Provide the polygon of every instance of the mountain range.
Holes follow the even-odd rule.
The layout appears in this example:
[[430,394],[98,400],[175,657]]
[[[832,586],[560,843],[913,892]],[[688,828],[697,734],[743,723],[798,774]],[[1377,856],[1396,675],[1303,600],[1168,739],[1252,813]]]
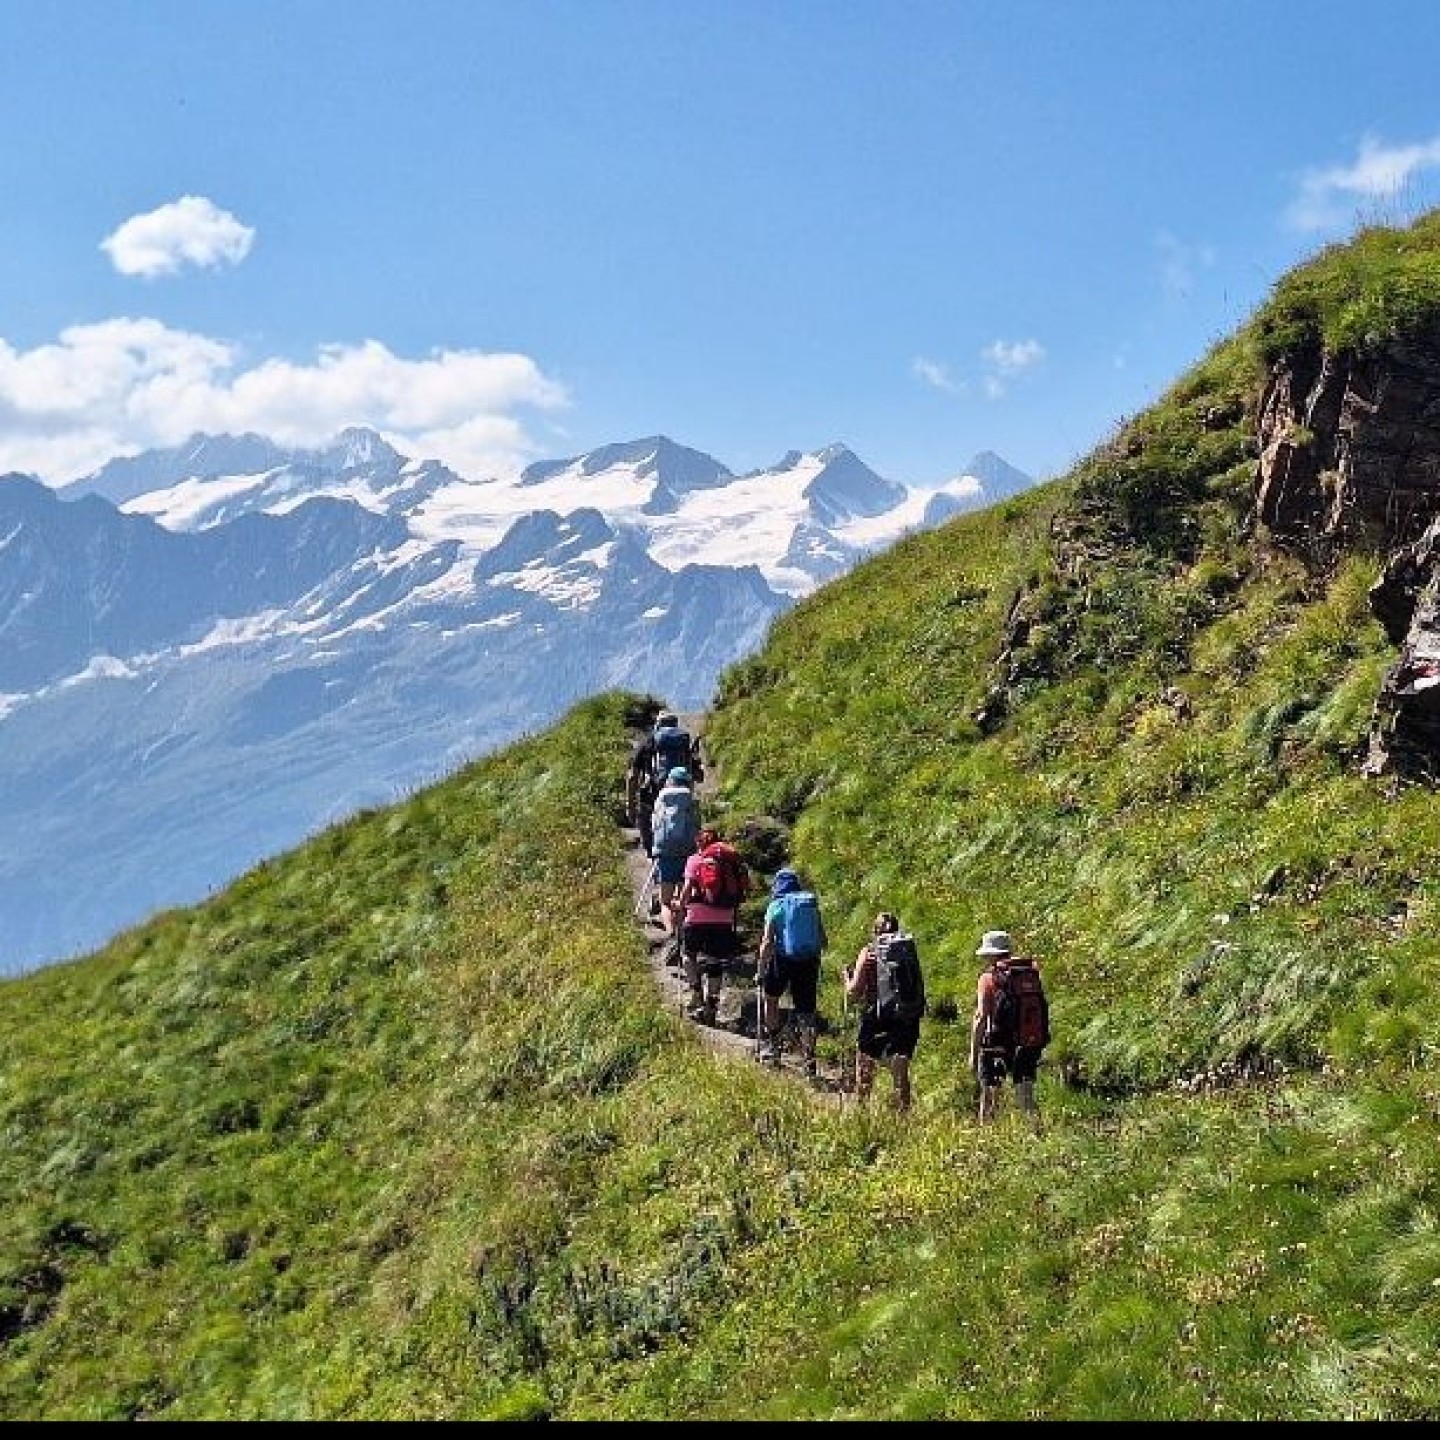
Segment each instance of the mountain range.
[[512,480],[467,480],[436,461],[408,459],[372,430],[354,427],[320,449],[285,448],[259,435],[194,436],[183,445],[118,459],[62,488],[16,474],[0,480],[0,973],[15,973],[84,951],[159,908],[192,902],[254,864],[359,809],[384,803],[517,736],[546,726],[578,698],[618,685],[663,695],[683,707],[703,706],[723,668],[758,647],[777,614],[901,536],[1026,489],[1032,478],[985,451],[951,481],[927,491],[882,478],[844,445],[788,453],[771,467],[738,475],[710,456],[659,435],[533,465]]

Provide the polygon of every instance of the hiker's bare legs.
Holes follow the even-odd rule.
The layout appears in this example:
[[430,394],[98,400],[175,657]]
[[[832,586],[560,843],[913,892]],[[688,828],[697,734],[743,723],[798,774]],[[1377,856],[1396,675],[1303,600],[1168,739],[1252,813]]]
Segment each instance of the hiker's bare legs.
[[661,881],[659,888],[662,924],[666,934],[674,934],[679,926],[674,903],[678,888],[675,881]]
[[687,1004],[692,1011],[703,1006],[705,999],[703,991],[703,978],[698,957],[687,953],[684,957],[684,973],[689,989]]
[[818,1016],[813,1012],[796,1012],[795,1019],[801,1056],[807,1068],[815,1067],[816,1059],[816,1044],[818,1032]]
[[767,1039],[774,1041],[778,1036],[780,1028],[780,1001],[779,997],[764,994],[763,998],[762,1013],[763,1030]]
[[894,1104],[897,1111],[903,1113],[911,1107],[911,1089],[909,1073],[909,1057],[902,1055],[892,1056],[890,1063],[894,1090]]

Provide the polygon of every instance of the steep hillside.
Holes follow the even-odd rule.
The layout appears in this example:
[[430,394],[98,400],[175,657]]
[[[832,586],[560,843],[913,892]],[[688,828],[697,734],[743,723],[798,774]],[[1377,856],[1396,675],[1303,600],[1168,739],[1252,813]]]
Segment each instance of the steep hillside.
[[[1430,612],[1428,473],[1419,419],[1440,304],[1440,220],[1368,233],[1285,280],[1265,309],[1062,481],[909,539],[788,611],[758,654],[726,672],[706,725],[729,829],[775,836],[820,888],[834,942],[820,1003],[838,1016],[838,977],[879,905],[896,909],[921,940],[934,1003],[916,1059],[916,1109],[903,1124],[885,1107],[824,1109],[789,1081],[707,1049],[657,1004],[632,906],[617,807],[628,732],[648,697],[598,696],[553,729],[265,865],[205,906],[161,917],[90,960],[0,986],[0,1417],[775,1418],[1423,1419],[1440,1414],[1440,1080],[1435,1067],[1439,819],[1423,724],[1395,737]],[[980,1129],[964,1056],[979,933],[998,925],[1043,960],[1058,1036],[1040,1078],[1041,1134],[1011,1115]],[[1403,507],[1368,504],[1383,453],[1409,457]]]

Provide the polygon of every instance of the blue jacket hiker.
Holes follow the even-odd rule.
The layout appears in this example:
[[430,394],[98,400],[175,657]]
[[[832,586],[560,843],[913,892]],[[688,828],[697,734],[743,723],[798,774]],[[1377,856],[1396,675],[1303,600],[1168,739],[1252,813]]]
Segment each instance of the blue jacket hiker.
[[818,1026],[817,1001],[822,956],[828,942],[816,894],[803,886],[795,870],[783,867],[774,877],[760,944],[757,980],[763,998],[758,1022],[764,1041],[758,1058],[778,1067],[781,1048],[780,999],[788,990],[806,1072],[812,1078],[816,1073],[815,1045]]
[[701,815],[690,772],[681,766],[670,770],[665,784],[656,797],[652,811],[652,853],[660,887],[661,918],[667,933],[675,930],[674,901],[684,875],[686,859],[695,852],[701,824]]

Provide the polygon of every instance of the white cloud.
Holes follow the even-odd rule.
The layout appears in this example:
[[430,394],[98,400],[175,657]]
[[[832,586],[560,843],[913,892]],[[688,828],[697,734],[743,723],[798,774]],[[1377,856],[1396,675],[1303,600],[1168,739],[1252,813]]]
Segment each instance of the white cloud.
[[1368,136],[1361,141],[1357,158],[1351,164],[1306,170],[1301,176],[1299,192],[1286,211],[1286,220],[1293,228],[1304,231],[1325,231],[1356,219],[1361,208],[1381,204],[1417,204],[1419,199],[1410,192],[1425,173],[1440,167],[1440,137],[1419,144],[1390,145]]
[[922,357],[918,357],[912,361],[911,372],[930,387],[948,394],[963,395],[967,393],[968,388],[964,382],[953,379],[943,364]]
[[1213,247],[1186,243],[1167,230],[1156,235],[1155,244],[1160,254],[1160,273],[1162,287],[1166,294],[1177,299],[1187,298],[1194,285],[1197,272],[1214,266],[1216,257]]
[[396,356],[377,341],[323,347],[312,364],[271,358],[246,367],[233,345],[172,328],[152,319],[116,319],[64,330],[57,342],[20,352],[0,338],[0,473],[19,470],[59,484],[88,473],[112,458],[182,441],[193,433],[261,433],[285,445],[323,445],[347,425],[370,425],[412,457],[438,458],[469,479],[512,474],[536,455],[517,411],[561,409],[567,402],[565,391],[524,354],[446,350],[416,361]]
[[150,278],[177,273],[186,267],[217,268],[223,265],[237,265],[247,257],[257,233],[204,197],[188,195],[149,212],[129,218],[100,243],[119,273]]
[[1046,351],[1040,343],[1032,339],[1017,341],[996,340],[980,352],[987,370],[982,382],[985,393],[991,399],[1001,398],[1007,393],[1009,382],[1046,359]]

